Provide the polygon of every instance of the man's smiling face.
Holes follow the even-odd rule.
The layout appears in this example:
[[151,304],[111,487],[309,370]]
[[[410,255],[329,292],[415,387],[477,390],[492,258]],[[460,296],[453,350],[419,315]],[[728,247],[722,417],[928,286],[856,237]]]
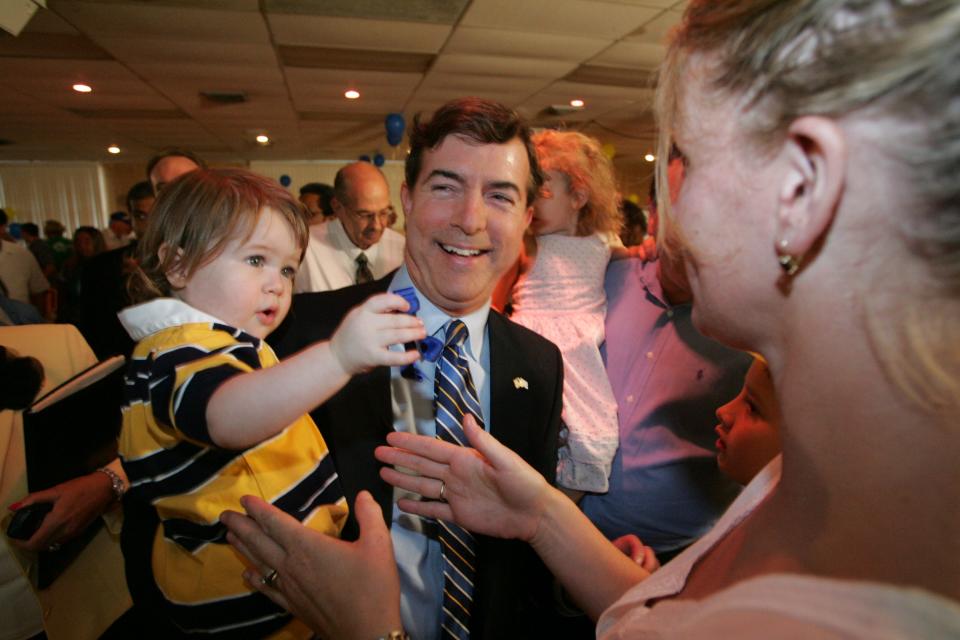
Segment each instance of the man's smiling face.
[[457,135],[449,135],[434,149],[425,151],[416,185],[403,185],[401,195],[407,219],[406,262],[411,278],[419,291],[445,312],[454,316],[462,316],[478,309],[488,301],[498,280],[519,256],[523,234],[531,220],[532,210],[526,203],[526,188],[531,173],[525,147],[518,137],[503,144],[481,144]]

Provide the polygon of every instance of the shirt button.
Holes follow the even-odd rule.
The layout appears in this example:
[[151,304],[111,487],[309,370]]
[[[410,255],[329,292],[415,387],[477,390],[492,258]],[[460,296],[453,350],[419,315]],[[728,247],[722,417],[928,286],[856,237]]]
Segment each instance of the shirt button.
[[672,309],[668,309],[666,313],[666,314],[668,318],[672,318],[674,314],[673,310]]
[[629,404],[630,403],[634,402],[635,396],[632,394],[631,394],[627,396],[626,400]]
[[646,355],[647,359],[653,359],[654,355],[655,354],[651,351],[648,351]]

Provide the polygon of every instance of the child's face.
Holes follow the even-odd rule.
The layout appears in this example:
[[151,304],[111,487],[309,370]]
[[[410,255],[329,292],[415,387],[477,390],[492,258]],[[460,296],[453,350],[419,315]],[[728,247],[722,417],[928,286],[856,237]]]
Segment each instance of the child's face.
[[546,179],[540,193],[534,204],[534,214],[531,227],[536,236],[557,233],[563,235],[575,235],[579,213],[585,202],[585,197],[578,192],[570,193],[567,177],[561,172],[550,170],[545,172]]
[[180,277],[168,274],[168,279],[174,287],[176,296],[192,306],[258,338],[265,338],[281,323],[290,307],[293,281],[299,264],[300,251],[293,231],[280,214],[267,207],[261,213],[252,234],[245,240],[239,237],[230,240],[215,259],[201,267],[186,281],[174,282]]
[[756,360],[747,372],[744,386],[739,395],[731,401],[717,409],[716,414],[721,423],[714,428],[719,437],[716,443],[718,466],[723,473],[740,484],[746,485],[780,450],[779,430],[779,409],[768,370],[764,364]]

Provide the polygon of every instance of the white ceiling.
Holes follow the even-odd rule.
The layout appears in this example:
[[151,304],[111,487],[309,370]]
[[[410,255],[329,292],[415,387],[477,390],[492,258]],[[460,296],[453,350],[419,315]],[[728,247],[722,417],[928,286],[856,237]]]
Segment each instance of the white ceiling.
[[[384,118],[390,112],[401,112],[409,123],[416,112],[428,113],[454,96],[476,95],[498,100],[518,110],[537,125],[579,129],[615,146],[619,162],[634,160],[653,149],[650,76],[663,55],[666,32],[679,21],[684,0],[48,0],[48,9],[39,9],[17,38],[0,31],[0,147],[0,160],[142,160],[164,147],[186,147],[213,161],[345,158],[380,152],[388,157],[400,157],[385,141]],[[246,103],[221,105],[202,98],[201,91],[244,92]],[[572,98],[584,99],[586,108],[560,116],[550,114],[550,105],[567,105]],[[263,131],[274,140],[270,147],[257,146],[252,138]],[[70,88],[77,81],[92,85],[94,92],[80,95]],[[357,88],[362,98],[351,102],[342,96],[347,87]],[[105,151],[109,144],[118,144],[124,152],[116,158]]]

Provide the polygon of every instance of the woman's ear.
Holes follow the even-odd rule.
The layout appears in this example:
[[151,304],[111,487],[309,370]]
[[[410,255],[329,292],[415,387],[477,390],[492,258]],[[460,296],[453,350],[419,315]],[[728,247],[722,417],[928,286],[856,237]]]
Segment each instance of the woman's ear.
[[830,227],[839,204],[846,178],[847,149],[845,131],[835,122],[825,117],[805,116],[794,121],[788,128],[785,153],[787,166],[778,196],[776,250],[778,254],[800,257],[812,250],[824,236]]
[[183,255],[183,250],[178,247],[175,248],[165,243],[158,248],[158,258],[161,265],[167,260],[171,251],[176,251],[173,259],[172,266],[163,274],[173,290],[185,288],[187,282],[187,276],[181,264],[181,259]]

